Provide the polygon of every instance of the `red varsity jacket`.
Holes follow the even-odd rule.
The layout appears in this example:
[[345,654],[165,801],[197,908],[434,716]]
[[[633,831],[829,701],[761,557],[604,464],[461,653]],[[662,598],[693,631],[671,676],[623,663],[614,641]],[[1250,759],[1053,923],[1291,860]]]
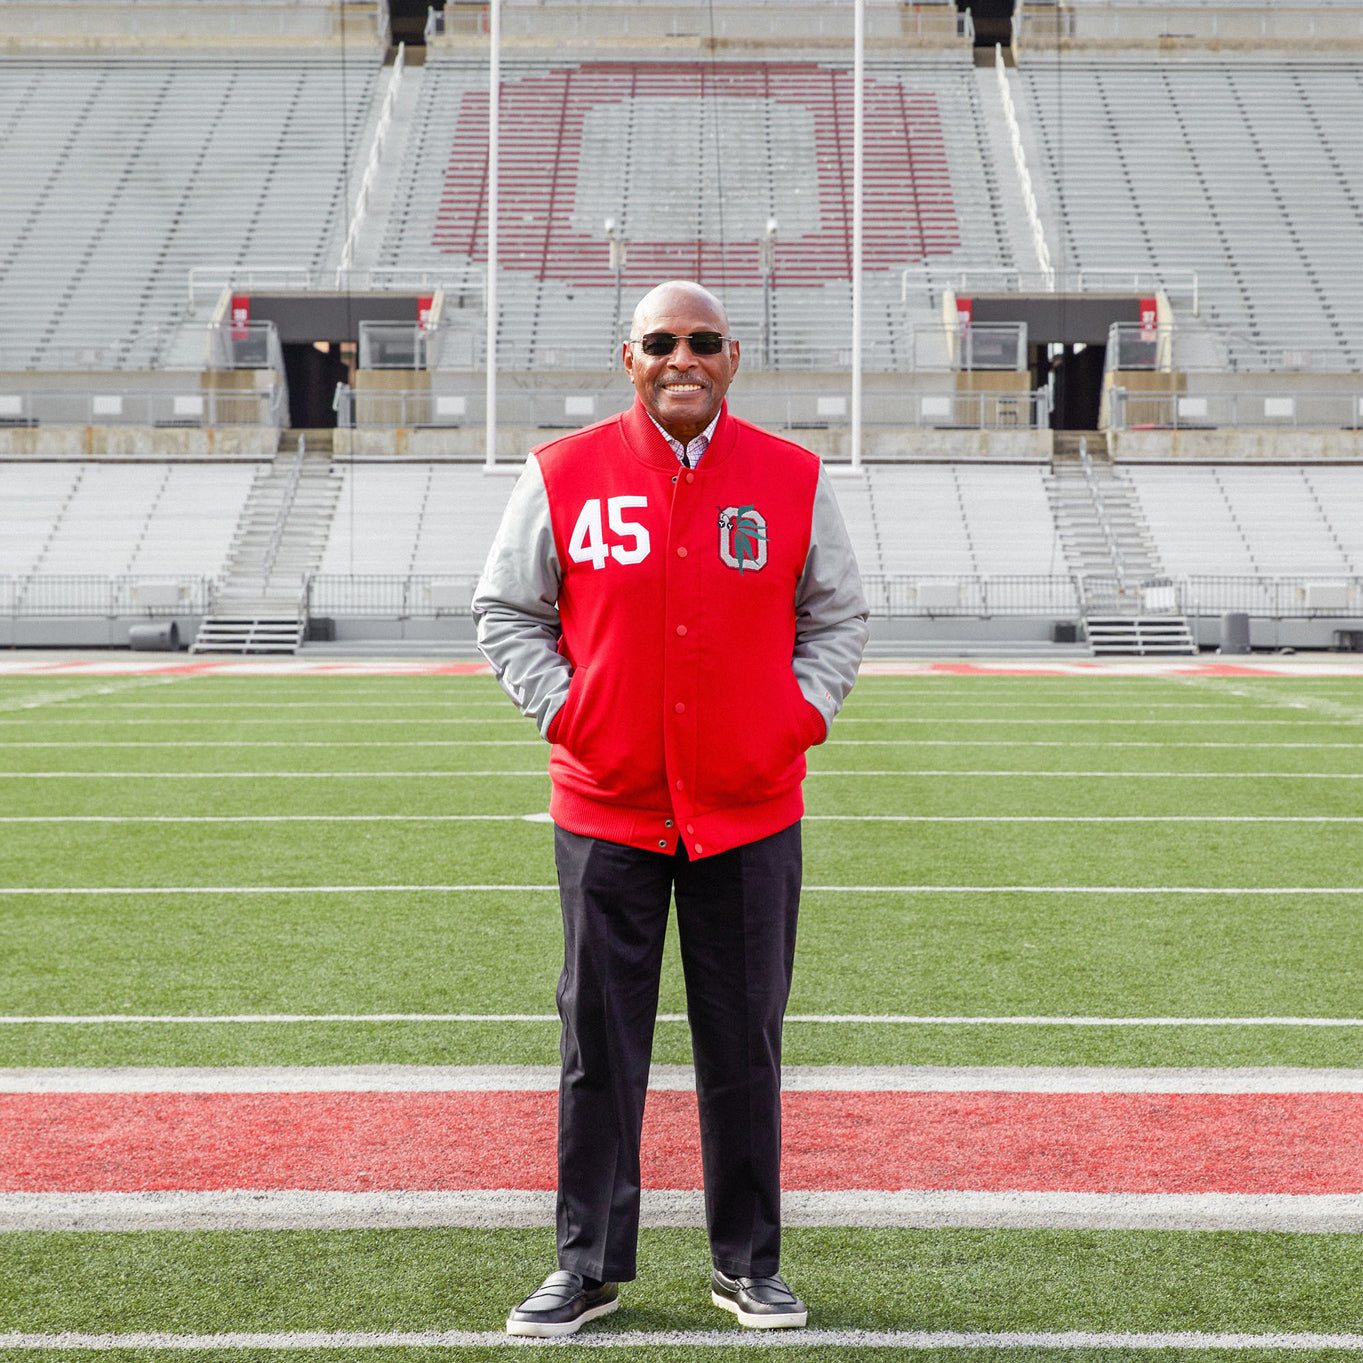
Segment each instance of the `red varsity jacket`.
[[695,470],[684,469],[639,402],[630,411],[537,448],[562,578],[557,605],[562,631],[558,649],[573,666],[568,695],[548,726],[553,820],[570,831],[660,851],[673,851],[680,836],[693,856],[708,856],[778,831],[801,818],[805,749],[826,737],[826,718],[802,693],[792,668],[798,583],[806,563],[819,465],[816,455],[722,412],[709,447]]

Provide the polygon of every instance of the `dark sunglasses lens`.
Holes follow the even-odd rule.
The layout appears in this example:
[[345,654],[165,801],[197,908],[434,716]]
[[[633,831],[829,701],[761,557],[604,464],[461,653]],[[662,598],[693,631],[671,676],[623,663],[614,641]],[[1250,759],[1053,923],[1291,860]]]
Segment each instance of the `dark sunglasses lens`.
[[684,338],[668,333],[649,333],[641,338],[640,345],[645,354],[651,357],[661,357],[672,353],[678,340],[686,339],[693,354],[710,356],[718,354],[722,348],[725,338],[718,332],[698,332]]

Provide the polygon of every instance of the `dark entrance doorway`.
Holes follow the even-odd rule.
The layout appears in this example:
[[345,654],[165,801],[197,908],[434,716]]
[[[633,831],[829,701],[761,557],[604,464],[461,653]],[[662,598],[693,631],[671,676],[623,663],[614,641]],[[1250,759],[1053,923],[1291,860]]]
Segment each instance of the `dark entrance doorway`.
[[1043,344],[1031,348],[1033,352],[1031,366],[1036,387],[1050,386],[1052,400],[1051,429],[1092,431],[1098,429],[1105,370],[1106,345],[1083,345]]
[[971,13],[975,35],[974,44],[977,48],[988,48],[991,52],[995,45],[1010,47],[1012,40],[1012,18],[1015,0],[958,0],[957,9]]
[[353,346],[337,340],[300,343],[284,343],[282,347],[289,398],[289,423],[292,428],[313,430],[333,428],[338,424],[333,402],[337,384],[353,382]]
[[959,316],[963,310],[972,323],[1026,323],[1032,390],[1050,387],[1052,400],[1051,429],[1096,431],[1101,410],[1108,342],[1113,324],[1153,326],[1158,304],[1155,298],[1124,295],[1055,293],[1038,295],[990,294],[956,299]]

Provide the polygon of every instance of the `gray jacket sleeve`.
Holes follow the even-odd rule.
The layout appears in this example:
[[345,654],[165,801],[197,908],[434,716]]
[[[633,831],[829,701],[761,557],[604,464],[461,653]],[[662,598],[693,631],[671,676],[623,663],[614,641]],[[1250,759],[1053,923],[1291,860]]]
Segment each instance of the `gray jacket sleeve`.
[[810,546],[796,596],[796,638],[792,666],[803,696],[824,715],[826,733],[854,683],[869,635],[869,614],[852,545],[826,471],[821,468],[814,501]]
[[534,718],[543,736],[567,695],[570,677],[569,661],[558,651],[561,629],[557,603],[562,582],[546,491],[538,462],[532,455],[513,490],[472,600],[472,611],[476,622],[478,648],[489,663],[498,682],[523,713]]

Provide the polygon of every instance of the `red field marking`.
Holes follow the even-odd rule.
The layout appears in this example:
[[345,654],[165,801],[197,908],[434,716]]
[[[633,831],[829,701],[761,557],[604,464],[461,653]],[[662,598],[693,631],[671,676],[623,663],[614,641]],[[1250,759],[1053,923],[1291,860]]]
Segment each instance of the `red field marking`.
[[[791,1190],[883,1189],[1137,1193],[1363,1193],[1363,1094],[1099,1094],[863,1092],[793,1092],[786,1095],[784,1185]],[[371,1190],[551,1189],[554,1185],[555,1094],[540,1092],[450,1092],[446,1093],[128,1094],[0,1095],[0,1193],[256,1189]],[[651,1093],[645,1125],[644,1183],[657,1189],[695,1189],[701,1182],[695,1095],[678,1090]]]

